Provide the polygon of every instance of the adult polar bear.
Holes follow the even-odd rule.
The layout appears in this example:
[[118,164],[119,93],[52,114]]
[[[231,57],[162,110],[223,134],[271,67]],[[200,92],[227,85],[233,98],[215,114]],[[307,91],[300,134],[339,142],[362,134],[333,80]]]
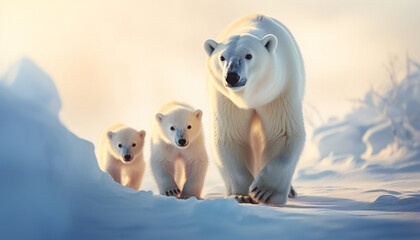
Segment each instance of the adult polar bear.
[[208,77],[208,84],[213,115],[213,146],[215,158],[224,179],[228,195],[236,197],[240,202],[255,202],[273,205],[282,205],[286,203],[291,186],[291,180],[298,160],[303,148],[305,137],[302,109],[302,103],[305,79],[303,62],[300,51],[292,35],[286,27],[275,19],[261,15],[250,15],[241,18],[232,23],[223,31],[216,41],[208,39],[205,43],[205,50],[209,56],[207,61]]

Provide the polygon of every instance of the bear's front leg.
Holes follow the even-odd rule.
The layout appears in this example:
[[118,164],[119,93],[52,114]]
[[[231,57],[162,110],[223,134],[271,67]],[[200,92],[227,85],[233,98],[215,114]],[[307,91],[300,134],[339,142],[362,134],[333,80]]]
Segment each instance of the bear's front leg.
[[112,159],[113,162],[109,163],[106,167],[106,172],[112,177],[114,181],[120,184],[122,184],[121,177],[121,165],[123,164],[118,161],[120,160],[116,160]]
[[161,195],[170,196],[178,196],[181,192],[176,183],[173,176],[174,172],[174,161],[169,161],[164,158],[158,154],[157,156],[152,153],[151,165],[152,171],[158,186]]
[[[199,159],[185,159],[185,171],[186,181],[183,187],[182,192],[180,196],[181,199],[186,199],[193,196],[200,200],[201,194],[204,183],[206,171],[207,171],[208,161],[207,157]],[[205,152],[205,149],[202,150]]]
[[225,183],[228,196],[236,198],[239,202],[252,203],[252,200],[249,196],[249,187],[255,179],[247,165],[253,160],[253,155],[250,143],[250,135],[252,120],[255,113],[253,109],[240,109],[220,93],[213,92],[214,95],[212,140],[215,159]]
[[138,191],[140,189],[141,183],[145,168],[144,165],[145,165],[144,162],[143,162],[138,169],[130,169],[127,171],[126,172],[127,177],[128,175],[128,180],[126,186],[133,189]]
[[136,175],[132,176],[130,176],[129,180],[127,182],[126,187],[132,188],[133,189],[137,191],[138,191],[140,187],[140,184],[139,177]]
[[300,155],[303,149],[305,138],[305,134],[301,103],[300,99],[285,95],[276,99],[271,103],[257,109],[256,111],[261,120],[261,124],[265,139],[265,146],[262,156],[262,162],[265,166],[259,173],[249,189],[251,197],[258,202],[277,206],[284,205],[291,190],[291,181]]
[[302,140],[295,141],[288,137],[285,142],[284,152],[272,158],[274,150],[279,148],[278,144],[268,143],[265,151],[263,155],[263,159],[273,159],[266,164],[266,165],[249,188],[250,195],[256,202],[272,205],[279,206],[283,205],[287,202],[287,198],[291,190],[291,182],[296,165],[298,161],[303,144]]
[[248,195],[249,191],[249,187],[254,180],[253,176],[247,167],[245,163],[252,157],[252,153],[251,149],[249,145],[231,140],[220,140],[216,145],[216,150],[219,168],[221,172],[224,179],[228,196],[234,197],[240,202],[250,202]]

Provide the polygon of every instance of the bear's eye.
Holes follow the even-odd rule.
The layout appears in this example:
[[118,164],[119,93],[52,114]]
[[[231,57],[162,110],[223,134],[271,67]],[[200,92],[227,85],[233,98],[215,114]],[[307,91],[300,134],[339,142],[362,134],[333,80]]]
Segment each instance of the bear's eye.
[[252,55],[250,54],[248,54],[244,57],[248,60],[252,59]]
[[134,143],[133,142],[132,147],[136,147],[136,144]]
[[225,61],[225,57],[223,56],[221,56],[220,59],[221,61]]
[[122,144],[118,144],[118,147],[121,148],[122,148]]
[[190,129],[191,129],[191,125],[188,125],[187,128]]
[[170,128],[171,131],[174,131],[175,129],[172,125]]

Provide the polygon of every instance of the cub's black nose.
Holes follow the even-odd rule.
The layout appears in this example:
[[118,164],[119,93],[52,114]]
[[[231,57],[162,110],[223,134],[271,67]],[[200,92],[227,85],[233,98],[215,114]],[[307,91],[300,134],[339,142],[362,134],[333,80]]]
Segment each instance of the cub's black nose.
[[179,138],[178,143],[180,146],[184,146],[186,144],[186,140],[184,139],[180,139]]
[[235,72],[231,72],[227,74],[226,81],[230,86],[235,86],[239,81],[240,80],[240,76],[236,73]]
[[126,162],[127,160],[127,162],[131,161],[131,157],[132,159],[131,155],[127,154],[129,155],[125,155],[124,158]]

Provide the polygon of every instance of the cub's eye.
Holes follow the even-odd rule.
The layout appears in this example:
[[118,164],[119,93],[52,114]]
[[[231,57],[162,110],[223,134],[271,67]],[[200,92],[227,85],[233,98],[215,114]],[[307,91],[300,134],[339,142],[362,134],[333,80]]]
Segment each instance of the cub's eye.
[[121,148],[122,148],[122,144],[118,144],[118,147]]
[[252,59],[252,55],[250,54],[248,54],[244,57],[248,60]]
[[191,129],[191,125],[188,125],[187,128],[190,129]]
[[170,128],[171,131],[174,131],[175,129],[172,125]]
[[225,57],[223,56],[221,56],[220,59],[221,61],[225,61]]
[[134,143],[133,142],[132,147],[136,147],[136,144]]

